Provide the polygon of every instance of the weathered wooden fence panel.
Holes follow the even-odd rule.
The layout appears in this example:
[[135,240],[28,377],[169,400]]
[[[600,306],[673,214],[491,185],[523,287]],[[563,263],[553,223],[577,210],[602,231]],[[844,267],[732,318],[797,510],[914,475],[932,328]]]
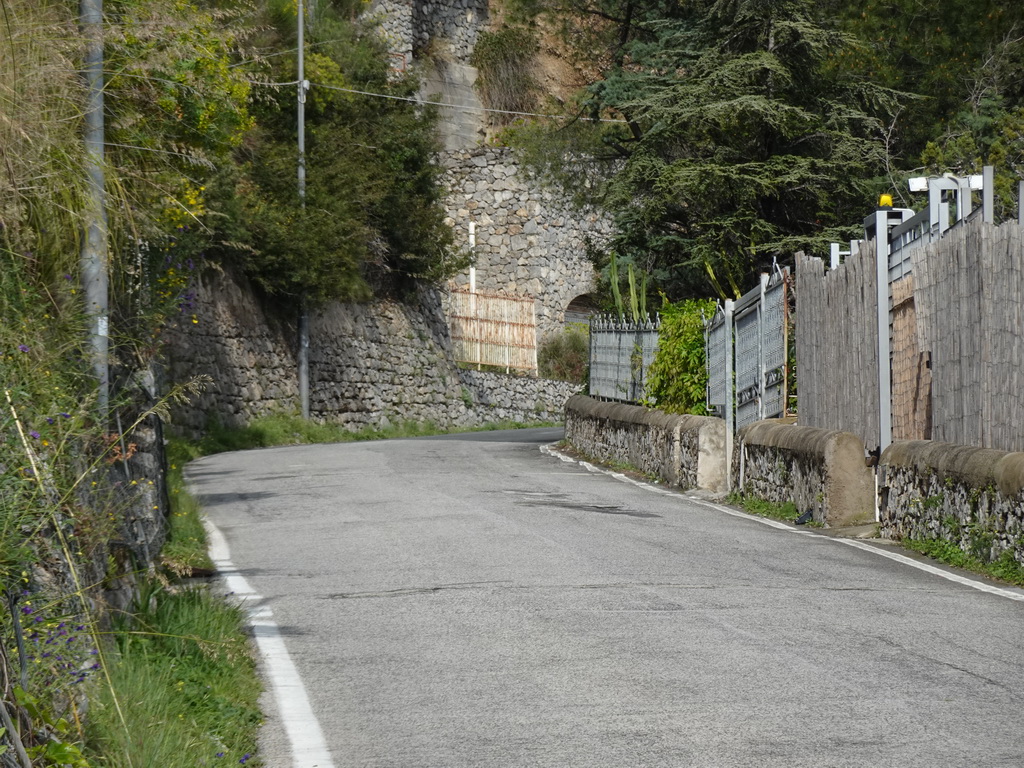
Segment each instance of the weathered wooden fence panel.
[[799,253],[796,259],[796,353],[797,407],[800,424],[855,433],[870,447],[877,446],[879,429],[877,355],[877,318],[875,304],[876,273],[874,264],[875,242],[871,240],[862,243],[846,260],[840,269],[826,271],[822,260]]
[[[893,439],[925,439],[1009,451],[1024,451],[1024,237],[1017,221],[997,226],[976,217],[909,251],[911,268],[891,284],[891,348]],[[797,368],[799,421],[806,425],[853,432],[870,448],[879,445],[875,244],[869,240],[836,269],[825,272],[822,260],[797,255]]]
[[919,342],[931,355],[933,440],[1015,452],[1024,450],[1024,247],[1021,228],[1015,221],[997,227],[977,220],[948,231],[943,238],[914,254],[915,304],[917,309]]

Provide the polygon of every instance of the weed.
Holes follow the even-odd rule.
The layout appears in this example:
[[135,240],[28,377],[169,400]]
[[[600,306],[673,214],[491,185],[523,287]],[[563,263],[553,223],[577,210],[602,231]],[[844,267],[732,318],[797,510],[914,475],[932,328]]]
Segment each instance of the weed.
[[987,562],[950,541],[943,539],[908,539],[902,541],[903,546],[952,566],[962,568],[1019,586],[1024,586],[1024,567],[1016,559],[1011,550],[1006,550],[995,560]]
[[800,514],[794,502],[777,503],[742,494],[734,493],[726,499],[729,503],[740,507],[750,513],[758,516],[781,520],[790,521],[796,520]]

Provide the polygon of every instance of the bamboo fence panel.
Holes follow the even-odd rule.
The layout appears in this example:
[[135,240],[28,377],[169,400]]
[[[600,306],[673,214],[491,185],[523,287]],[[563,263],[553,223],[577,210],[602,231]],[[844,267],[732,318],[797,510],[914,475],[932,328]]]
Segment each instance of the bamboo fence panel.
[[452,289],[449,298],[449,323],[456,361],[469,364],[482,365],[533,372],[537,372],[537,344],[535,300],[531,297],[504,294],[473,292],[462,289]]

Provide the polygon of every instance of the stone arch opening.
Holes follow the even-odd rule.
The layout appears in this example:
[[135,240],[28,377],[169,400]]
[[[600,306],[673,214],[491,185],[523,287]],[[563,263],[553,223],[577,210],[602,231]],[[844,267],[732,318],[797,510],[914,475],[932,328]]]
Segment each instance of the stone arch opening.
[[579,295],[572,299],[566,307],[564,311],[564,323],[567,327],[572,324],[589,324],[590,318],[599,312],[599,303],[596,295],[591,293]]

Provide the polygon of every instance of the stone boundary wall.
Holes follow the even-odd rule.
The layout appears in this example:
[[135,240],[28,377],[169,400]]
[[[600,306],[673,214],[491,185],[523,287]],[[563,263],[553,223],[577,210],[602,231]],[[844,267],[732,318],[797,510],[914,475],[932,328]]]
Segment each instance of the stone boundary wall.
[[[474,250],[477,290],[525,294],[537,298],[539,339],[562,328],[565,308],[576,297],[596,290],[596,272],[588,254],[588,245],[603,246],[611,233],[611,223],[593,211],[581,213],[551,191],[528,179],[510,148],[480,147],[475,149],[447,152],[442,159],[445,169],[443,183],[449,190],[445,205],[456,237],[456,245],[469,249],[469,222],[475,223],[476,246]],[[464,287],[468,282],[468,272],[457,277],[456,282]]]
[[884,452],[879,463],[881,532],[884,537],[950,541],[983,561],[995,561],[1008,552],[1020,563],[1024,563],[1024,452],[1010,452],[962,446],[935,441],[895,441]]
[[374,0],[367,15],[379,22],[381,33],[390,51],[404,55],[407,63],[414,52],[465,64],[473,52],[480,30],[487,26],[489,19],[489,0],[385,0]]
[[[561,421],[564,403],[581,386],[546,379],[463,370],[455,364],[447,325],[437,291],[423,289],[415,302],[378,301],[370,304],[335,304],[310,314],[310,408],[312,418],[357,430],[365,427],[386,428],[403,421],[432,422],[443,428],[472,427],[504,421]],[[227,274],[210,272],[196,281],[195,323],[185,321],[168,330],[165,373],[170,382],[182,382],[202,373],[212,380],[206,391],[187,404],[173,406],[173,425],[187,433],[198,436],[213,418],[228,426],[242,426],[257,417],[277,412],[296,413],[299,407],[295,323],[261,301],[245,280]]]
[[646,474],[658,477],[668,484],[686,489],[695,488],[717,492],[725,490],[725,423],[719,419],[688,415],[674,415],[638,406],[604,402],[582,395],[569,399],[565,409],[566,439],[581,452],[599,461],[627,463]]
[[800,514],[812,509],[814,522],[833,527],[872,522],[874,518],[874,483],[872,471],[866,466],[863,441],[852,433],[799,426],[777,420],[766,420],[740,428],[732,465],[733,487],[741,493],[776,503],[794,502]]

